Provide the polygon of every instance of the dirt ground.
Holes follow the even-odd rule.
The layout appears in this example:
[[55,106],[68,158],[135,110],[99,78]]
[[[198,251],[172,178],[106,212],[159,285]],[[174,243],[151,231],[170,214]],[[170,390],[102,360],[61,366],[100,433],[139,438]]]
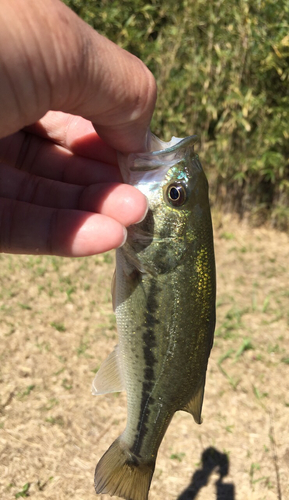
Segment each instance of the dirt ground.
[[[95,372],[117,342],[116,326],[111,307],[110,287],[114,255],[110,254],[79,260],[45,257],[0,255],[0,499],[5,500],[20,498],[66,500],[95,500],[93,480],[95,465],[111,443],[124,429],[126,418],[125,394],[93,397],[90,388]],[[217,326],[214,346],[209,364],[203,413],[203,425],[197,426],[190,415],[180,411],[176,414],[162,443],[150,492],[150,500],[289,500],[289,334],[289,238],[285,234],[266,229],[251,229],[231,219],[214,215],[218,283]]]

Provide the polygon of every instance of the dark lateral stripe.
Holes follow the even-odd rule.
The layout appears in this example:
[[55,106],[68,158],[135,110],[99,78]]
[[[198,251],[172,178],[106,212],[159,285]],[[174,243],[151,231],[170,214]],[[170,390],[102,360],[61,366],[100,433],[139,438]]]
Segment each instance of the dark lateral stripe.
[[157,299],[158,289],[156,280],[152,279],[147,299],[146,308],[146,312],[144,316],[144,324],[141,328],[143,333],[142,337],[143,343],[143,351],[145,363],[144,380],[142,386],[142,391],[140,409],[137,432],[133,446],[133,452],[135,455],[139,455],[141,450],[143,439],[148,431],[148,425],[150,413],[150,406],[154,403],[154,399],[150,395],[154,386],[155,380],[155,376],[154,367],[157,361],[152,349],[157,346],[155,330],[160,321],[156,317],[158,305]]

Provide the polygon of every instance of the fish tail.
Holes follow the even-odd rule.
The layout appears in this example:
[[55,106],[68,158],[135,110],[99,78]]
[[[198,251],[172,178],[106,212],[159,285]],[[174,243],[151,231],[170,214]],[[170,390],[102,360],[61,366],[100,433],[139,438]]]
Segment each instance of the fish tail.
[[127,500],[147,500],[149,489],[155,466],[155,460],[149,463],[145,463],[132,453],[122,440],[117,438],[103,456],[96,467],[94,481],[96,493],[104,493],[121,497]]

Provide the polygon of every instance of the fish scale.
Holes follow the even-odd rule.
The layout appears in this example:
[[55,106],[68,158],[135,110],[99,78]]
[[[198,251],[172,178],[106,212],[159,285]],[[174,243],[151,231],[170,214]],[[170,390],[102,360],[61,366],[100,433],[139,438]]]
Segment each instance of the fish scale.
[[193,146],[196,137],[189,137],[183,140],[174,138],[172,143],[166,144],[154,137],[152,143],[160,150],[131,155],[120,162],[124,180],[141,190],[148,198],[149,210],[144,221],[128,228],[128,236],[125,245],[116,251],[116,271],[113,290],[119,340],[119,345],[97,373],[93,386],[94,395],[124,389],[127,393],[127,424],[123,433],[111,446],[101,459],[95,470],[95,492],[119,496],[129,500],[146,500],[155,466],[158,449],[168,426],[175,412],[181,409],[190,412],[197,423],[201,423],[201,412],[208,359],[212,347],[215,324],[215,296],[216,292],[213,238],[208,192],[208,183]]

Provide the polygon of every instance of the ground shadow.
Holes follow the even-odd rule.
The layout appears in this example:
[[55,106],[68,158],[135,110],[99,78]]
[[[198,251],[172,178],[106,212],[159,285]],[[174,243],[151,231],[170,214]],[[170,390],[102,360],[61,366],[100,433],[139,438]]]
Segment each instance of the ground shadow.
[[214,472],[219,473],[219,478],[215,481],[216,495],[214,498],[217,500],[235,500],[235,487],[233,483],[223,483],[223,478],[228,475],[229,469],[229,463],[228,456],[224,453],[222,453],[213,447],[208,447],[202,454],[201,461],[202,467],[195,472],[192,477],[191,483],[181,494],[176,500],[195,500],[201,488],[205,487],[208,483],[210,475]]

